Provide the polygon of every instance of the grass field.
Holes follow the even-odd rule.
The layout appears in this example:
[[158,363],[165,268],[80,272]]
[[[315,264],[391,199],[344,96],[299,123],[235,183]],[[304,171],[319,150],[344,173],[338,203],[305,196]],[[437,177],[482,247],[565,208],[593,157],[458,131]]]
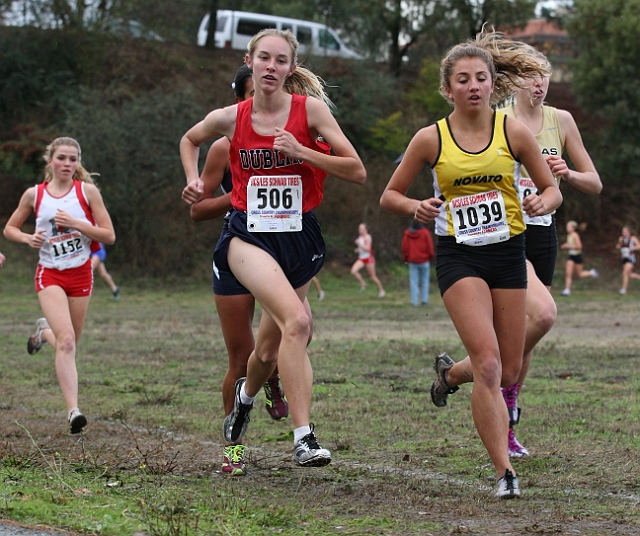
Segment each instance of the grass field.
[[322,469],[298,469],[293,463],[291,421],[274,422],[267,415],[261,393],[246,438],[250,451],[247,476],[231,478],[220,475],[222,412],[220,387],[227,361],[208,281],[166,285],[123,285],[120,302],[114,302],[104,282],[98,280],[78,353],[81,407],[90,421],[82,438],[66,434],[65,410],[54,372],[52,349],[46,346],[36,356],[28,356],[25,344],[40,310],[30,282],[31,272],[6,265],[0,273],[0,431],[0,517],[28,525],[43,525],[82,534],[119,535],[270,535],[580,534],[584,535],[639,534],[640,404],[639,290],[620,298],[611,287],[601,291],[595,282],[579,282],[569,299],[558,298],[559,318],[556,327],[540,346],[521,396],[523,413],[517,436],[533,456],[515,462],[523,493],[521,500],[501,501],[493,498],[493,468],[472,424],[469,403],[471,385],[463,386],[445,408],[435,408],[429,399],[434,354],[445,350],[457,361],[465,354],[434,287],[429,308],[410,307],[403,267],[387,272],[387,298],[378,301],[372,284],[363,295],[352,278],[320,274],[328,297],[320,304],[310,295],[316,329],[309,350],[315,374],[312,416],[319,439],[335,455],[332,464]]

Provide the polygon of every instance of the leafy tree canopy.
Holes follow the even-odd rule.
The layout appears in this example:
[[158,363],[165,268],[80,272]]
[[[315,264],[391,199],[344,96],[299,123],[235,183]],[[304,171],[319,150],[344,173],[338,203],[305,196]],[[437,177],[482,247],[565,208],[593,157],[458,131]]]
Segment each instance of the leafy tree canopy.
[[114,19],[137,20],[167,39],[194,43],[201,18],[216,5],[218,9],[232,9],[273,14],[322,22],[341,31],[344,39],[349,45],[373,58],[388,60],[391,72],[398,76],[408,51],[417,48],[439,55],[448,47],[479,32],[484,23],[497,27],[507,25],[524,25],[534,14],[536,0],[350,0],[218,0],[166,0],[161,2],[147,0],[0,0],[0,14],[11,9],[13,13],[20,13],[23,21],[36,26],[54,28],[104,28]]
[[638,59],[640,55],[640,0],[576,0],[573,13],[568,22],[568,30],[578,52],[573,67],[573,88],[581,104],[590,111],[600,114],[609,120],[611,145],[616,147],[615,154],[617,175],[638,174],[635,165],[640,157],[640,87],[637,81]]

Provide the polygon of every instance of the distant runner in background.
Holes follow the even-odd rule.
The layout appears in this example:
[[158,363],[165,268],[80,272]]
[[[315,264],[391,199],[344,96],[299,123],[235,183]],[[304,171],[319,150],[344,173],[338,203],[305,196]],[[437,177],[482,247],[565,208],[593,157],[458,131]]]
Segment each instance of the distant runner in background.
[[110,288],[115,301],[119,301],[119,296],[120,288],[115,283],[111,275],[107,272],[105,264],[106,256],[106,250],[103,244],[99,242],[100,250],[91,253],[91,261],[94,272],[97,270],[98,274],[106,281]]
[[372,238],[368,231],[367,227],[365,223],[361,223],[358,228],[359,236],[355,239],[356,247],[354,251],[358,254],[358,258],[351,268],[351,274],[357,279],[360,284],[360,292],[364,292],[366,287],[366,283],[360,273],[361,269],[366,267],[367,272],[372,281],[377,285],[378,291],[378,298],[384,298],[386,294],[381,282],[376,274],[375,265],[375,258],[373,254]]
[[622,265],[622,285],[618,293],[624,296],[627,292],[628,286],[630,279],[640,279],[640,274],[633,272],[636,262],[636,251],[640,250],[640,242],[636,236],[632,234],[629,227],[622,227],[621,235],[618,239],[616,247],[620,252]]
[[[570,296],[573,276],[574,272],[578,278],[590,277],[597,278],[599,275],[595,268],[588,270],[583,270],[583,263],[582,244],[580,236],[578,232],[578,224],[572,220],[566,224],[567,240],[560,247],[568,251],[568,257],[565,267],[565,287],[561,294],[563,296]],[[583,223],[582,228],[587,227]]]
[[317,297],[318,301],[323,301],[325,297],[325,293],[320,284],[319,280],[315,275],[312,279],[312,282],[315,287],[317,291]]

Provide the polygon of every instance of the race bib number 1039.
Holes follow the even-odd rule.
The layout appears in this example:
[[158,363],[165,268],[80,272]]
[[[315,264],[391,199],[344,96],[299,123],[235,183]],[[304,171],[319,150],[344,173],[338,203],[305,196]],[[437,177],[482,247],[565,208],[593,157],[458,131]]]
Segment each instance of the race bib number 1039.
[[454,198],[448,203],[457,243],[473,246],[481,246],[504,241],[509,239],[510,235],[504,200],[501,192],[497,190]]

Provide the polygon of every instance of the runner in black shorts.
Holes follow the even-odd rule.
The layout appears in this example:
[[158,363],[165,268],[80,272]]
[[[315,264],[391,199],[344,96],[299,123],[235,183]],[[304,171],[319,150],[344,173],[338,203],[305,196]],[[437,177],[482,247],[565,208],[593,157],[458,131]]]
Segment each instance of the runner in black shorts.
[[559,247],[568,250],[568,257],[565,266],[565,287],[561,294],[563,296],[569,296],[571,293],[572,278],[574,273],[580,278],[590,277],[597,278],[599,273],[593,268],[589,270],[583,269],[582,241],[578,232],[578,224],[574,221],[570,221],[566,223],[567,237],[567,241]]
[[[435,231],[438,238],[436,265],[438,283],[446,308],[469,355],[475,376],[471,400],[474,423],[494,465],[498,482],[496,495],[504,499],[520,496],[519,483],[509,458],[507,444],[508,418],[500,387],[514,385],[520,372],[525,335],[525,299],[527,282],[524,237],[525,226],[517,188],[519,161],[527,166],[539,195],[532,191],[522,202],[522,208],[530,217],[549,213],[561,203],[562,197],[530,131],[526,126],[493,110],[491,105],[514,89],[508,82],[514,76],[537,76],[549,74],[546,68],[536,61],[526,44],[506,40],[499,34],[482,32],[476,39],[453,47],[441,63],[441,92],[455,106],[451,115],[419,131],[414,137],[381,198],[381,207],[395,214],[413,217],[421,223],[436,222]],[[435,360],[437,378],[431,389],[432,400],[438,406],[446,405],[448,395],[470,379],[464,363],[456,364],[444,353]],[[427,163],[431,167],[434,180],[434,197],[424,200],[409,199],[406,194],[416,177]]]
[[536,275],[545,287],[551,287],[557,258],[558,248],[558,241],[555,220],[553,216],[552,223],[548,226],[528,225],[525,234],[526,238],[525,242],[526,254],[526,258],[532,265]]
[[640,274],[633,272],[636,262],[636,253],[640,248],[640,242],[636,236],[632,234],[628,226],[622,228],[621,234],[616,244],[616,248],[620,251],[622,268],[622,285],[618,293],[624,296],[627,292],[628,285],[630,279],[640,279]]
[[[567,111],[554,108],[544,104],[549,84],[549,77],[538,77],[522,81],[522,87],[516,90],[515,101],[498,110],[524,123],[534,134],[540,150],[557,181],[564,180],[585,193],[598,194],[602,188],[600,178],[583,144],[579,131],[571,114]],[[520,409],[518,405],[518,394],[528,372],[534,347],[553,327],[557,314],[556,304],[550,292],[558,251],[558,243],[555,218],[552,214],[532,218],[525,214],[526,230],[525,234],[528,282],[526,300],[527,321],[523,364],[517,384],[501,389],[509,411],[510,428],[508,433],[509,453],[511,457],[529,456],[529,451],[516,439],[513,426],[520,420]],[[521,200],[536,189],[525,168],[521,168],[519,193]],[[537,50],[530,50],[544,66],[551,68],[547,58]],[[562,156],[565,150],[577,169],[570,170]]]

